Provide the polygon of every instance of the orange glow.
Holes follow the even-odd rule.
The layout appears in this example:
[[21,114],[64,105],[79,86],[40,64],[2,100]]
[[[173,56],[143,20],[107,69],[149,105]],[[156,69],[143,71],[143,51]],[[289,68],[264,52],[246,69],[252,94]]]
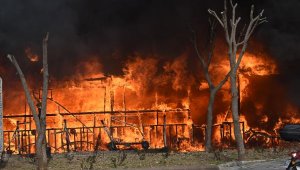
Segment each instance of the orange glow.
[[27,57],[31,62],[35,62],[39,61],[39,56],[38,55],[33,53],[31,49],[32,48],[26,48],[25,51],[25,53]]
[[[51,79],[49,89],[49,97],[47,109],[47,113],[54,113],[58,116],[47,118],[47,126],[50,128],[63,128],[65,118],[67,121],[67,127],[70,128],[82,127],[82,121],[86,127],[93,127],[102,126],[101,120],[105,121],[105,126],[109,127],[113,125],[124,126],[129,126],[120,130],[113,130],[113,139],[121,143],[124,142],[139,142],[151,138],[151,143],[150,148],[161,148],[164,146],[163,135],[163,127],[154,127],[155,123],[163,125],[163,114],[167,117],[166,124],[182,124],[186,125],[174,128],[167,127],[169,137],[177,143],[178,150],[183,151],[200,151],[204,150],[203,143],[192,141],[193,127],[197,121],[196,118],[205,119],[203,114],[205,110],[207,102],[207,96],[198,96],[200,92],[208,89],[208,85],[206,81],[202,80],[198,81],[188,73],[188,65],[187,60],[188,54],[182,54],[173,60],[164,62],[159,66],[159,60],[154,57],[143,58],[142,56],[136,56],[125,64],[123,70],[123,75],[108,75],[103,72],[103,65],[95,56],[74,66],[74,74],[62,80]],[[241,102],[250,94],[247,90],[251,76],[266,76],[278,74],[276,63],[267,54],[261,54],[257,55],[246,53],[238,71]],[[213,136],[213,142],[221,144],[224,140],[234,140],[233,126],[229,125],[232,120],[230,107],[224,113],[224,109],[220,113],[215,113]],[[222,60],[212,63],[209,71],[212,75],[213,82],[220,82],[230,68],[227,60]],[[24,110],[16,108],[21,104],[25,106],[25,99],[20,97],[16,100],[12,100],[5,108],[6,115],[12,115],[16,113],[24,113],[29,114],[28,105]],[[226,83],[222,90],[222,98],[216,104],[221,101],[225,107],[229,107],[230,103],[231,97],[229,91],[229,83]],[[245,131],[254,130],[262,132],[266,134],[273,135],[262,128],[251,128],[248,124],[246,116],[240,113],[241,126]],[[91,133],[86,130],[86,137],[95,138],[95,134],[101,134],[101,139],[104,144],[110,141],[108,134],[104,130]],[[125,112],[132,110],[155,110],[163,112],[156,117],[155,113],[149,114],[136,113],[126,115]],[[10,118],[6,123],[6,128],[10,130],[14,130],[17,124],[17,119]],[[69,111],[73,113],[86,112],[91,112],[91,114],[72,116],[59,116],[60,113],[64,114]],[[287,114],[291,117],[295,117],[298,110],[291,105],[287,110]],[[32,54],[31,49],[26,49],[27,57],[32,61],[38,61],[38,56]],[[255,103],[255,108],[263,115],[264,104],[260,103]],[[272,118],[267,116],[263,116],[259,121],[267,123]],[[280,127],[287,118],[283,118],[278,121],[275,128]],[[18,96],[22,92],[21,87],[19,90],[14,91],[9,95]],[[40,97],[41,89],[34,90],[36,96]],[[300,123],[300,119],[292,119],[288,122]],[[172,130],[177,132],[181,135],[171,136]],[[109,113],[95,115],[94,112],[107,112]],[[191,115],[185,111],[185,109],[192,109]],[[116,111],[117,115],[110,114],[111,111]],[[124,123],[125,115],[128,122]],[[193,90],[193,86],[197,88],[198,91]],[[50,136],[50,141],[55,139]],[[88,149],[88,143],[84,145]],[[62,141],[55,141],[58,143],[64,142]],[[199,105],[204,106],[198,108]],[[75,139],[80,138],[75,136]]]

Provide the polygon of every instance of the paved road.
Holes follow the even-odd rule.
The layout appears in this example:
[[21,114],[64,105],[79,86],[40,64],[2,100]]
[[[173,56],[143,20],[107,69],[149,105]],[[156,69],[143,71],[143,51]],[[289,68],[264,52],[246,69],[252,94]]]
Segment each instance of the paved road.
[[263,161],[264,160],[258,161],[247,161],[242,164],[243,165],[238,166],[237,163],[233,162],[232,162],[218,166],[196,166],[170,167],[166,167],[146,168],[139,168],[134,170],[219,170],[217,169],[222,170],[285,170],[287,165],[286,166],[286,161],[289,159],[277,159],[279,160],[275,160]]
[[281,160],[260,161],[252,162],[247,162],[240,166],[234,166],[222,167],[224,166],[219,167],[220,169],[221,170],[285,170],[287,165],[286,161],[288,160],[279,159]]
[[219,170],[219,167],[216,165],[209,165],[207,166],[203,165],[205,166],[200,167],[202,166],[185,166],[169,167],[162,167],[148,168],[144,168],[132,169],[135,170]]

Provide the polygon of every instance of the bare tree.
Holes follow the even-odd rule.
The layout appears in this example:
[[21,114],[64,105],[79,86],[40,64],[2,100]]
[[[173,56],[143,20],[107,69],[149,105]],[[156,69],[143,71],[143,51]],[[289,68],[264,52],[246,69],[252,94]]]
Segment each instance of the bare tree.
[[206,132],[205,130],[205,148],[206,152],[208,152],[212,151],[212,136],[213,116],[213,110],[216,93],[218,92],[227,81],[228,78],[230,74],[230,70],[223,79],[216,85],[213,82],[211,76],[209,72],[209,68],[211,63],[212,58],[214,54],[215,43],[216,25],[217,24],[215,19],[211,20],[212,19],[209,19],[210,27],[210,31],[208,45],[207,49],[208,49],[206,58],[203,54],[200,53],[199,47],[198,49],[197,36],[196,34],[193,30],[194,34],[193,43],[197,55],[200,60],[201,65],[204,73],[205,79],[207,81],[209,88],[210,95],[209,96],[209,101],[207,109]]
[[48,78],[49,76],[48,71],[47,54],[48,32],[46,36],[43,40],[43,79],[42,100],[42,106],[40,115],[39,116],[37,112],[29,89],[24,75],[17,61],[13,55],[8,54],[7,56],[12,63],[15,67],[20,78],[25,94],[28,104],[33,115],[34,121],[36,125],[36,129],[38,136],[36,140],[36,147],[37,169],[40,170],[46,170],[48,162],[47,158],[46,149],[47,145],[46,140],[46,110],[47,106],[48,84]]
[[[208,12],[216,18],[219,23],[223,28],[225,33],[225,38],[227,43],[228,49],[228,56],[229,58],[231,71],[230,76],[230,84],[232,99],[231,107],[234,125],[234,129],[235,139],[237,143],[238,155],[238,159],[241,160],[244,158],[245,151],[243,139],[241,132],[239,120],[238,99],[238,90],[236,81],[237,73],[240,64],[247,47],[249,39],[257,26],[267,21],[263,14],[264,10],[261,11],[257,16],[253,16],[254,9],[254,5],[251,6],[250,17],[249,23],[247,23],[243,29],[239,30],[241,32],[237,38],[237,27],[240,21],[241,21],[241,17],[236,18],[236,11],[237,3],[233,4],[232,0],[230,0],[231,13],[228,12],[227,7],[227,2],[228,1],[224,0],[224,10],[221,14],[221,18],[217,15],[215,11],[208,9]],[[231,14],[231,17],[228,22],[227,16]]]

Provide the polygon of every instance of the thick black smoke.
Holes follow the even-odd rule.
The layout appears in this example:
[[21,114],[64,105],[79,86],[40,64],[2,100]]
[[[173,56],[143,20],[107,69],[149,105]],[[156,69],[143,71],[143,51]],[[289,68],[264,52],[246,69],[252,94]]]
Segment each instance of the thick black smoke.
[[[24,53],[25,48],[30,47],[36,53],[41,54],[41,41],[46,32],[50,31],[49,56],[50,74],[57,78],[63,78],[73,73],[75,64],[92,56],[96,56],[103,65],[104,71],[109,74],[120,74],[128,57],[136,52],[143,54],[153,54],[158,56],[163,60],[174,58],[191,47],[190,37],[192,28],[199,32],[200,40],[204,42],[207,38],[208,16],[207,9],[210,8],[220,12],[224,2],[220,0],[191,0],[187,1],[181,0],[129,0],[125,1],[117,0],[91,0],[87,1],[77,0],[54,0],[50,1],[32,0],[2,0],[0,6],[0,41],[1,67],[12,67],[4,56],[8,53],[15,54],[24,69],[25,73],[38,73],[41,63],[30,64]],[[295,102],[300,105],[300,79],[298,75],[300,71],[300,52],[300,32],[300,1],[296,0],[283,1],[261,0],[239,0],[239,13],[243,15],[242,19],[248,18],[251,3],[255,4],[257,10],[264,8],[269,22],[259,27],[254,38],[262,42],[268,49],[270,53],[278,62],[283,84],[290,89],[291,95]],[[189,58],[191,64],[198,62],[194,55]],[[5,79],[6,73],[1,70],[1,74]],[[224,32],[220,31],[218,35],[222,38]],[[249,50],[254,50],[250,45]]]
[[300,106],[300,76],[299,78],[300,70],[299,66],[300,62],[300,22],[300,1],[296,0],[282,1],[277,1],[267,0],[264,5],[265,11],[268,18],[269,23],[264,26],[257,35],[258,39],[262,40],[271,53],[272,57],[274,57],[278,62],[279,70],[281,78],[281,83],[286,86],[291,97],[296,104]]
[[[126,57],[135,52],[150,54],[154,54],[158,53],[162,56],[171,58],[179,54],[184,51],[189,43],[190,32],[189,27],[194,23],[206,25],[207,21],[207,2],[193,1],[188,2],[167,0],[169,1],[131,0],[127,1],[111,0],[102,1],[94,0],[90,1],[68,0],[41,1],[37,0],[22,1],[20,0],[3,0],[0,6],[0,49],[3,55],[7,53],[12,53],[18,56],[20,61],[26,64],[26,59],[24,56],[24,49],[28,47],[32,48],[36,53],[41,53],[41,40],[47,31],[50,31],[49,54],[50,63],[55,69],[50,70],[54,76],[58,77],[72,74],[74,64],[91,56],[99,56],[99,60],[106,65],[104,69],[108,72],[112,73],[121,71]],[[1,59],[4,64],[8,62]]]

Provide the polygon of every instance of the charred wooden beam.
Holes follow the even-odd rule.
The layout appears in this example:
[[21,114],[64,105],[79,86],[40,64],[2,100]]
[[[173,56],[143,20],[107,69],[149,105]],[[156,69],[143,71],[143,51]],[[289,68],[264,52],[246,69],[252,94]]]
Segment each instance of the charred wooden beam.
[[[114,114],[131,113],[151,113],[156,114],[157,112],[160,113],[165,112],[162,110],[129,110],[125,111],[107,111],[91,112],[81,112],[65,113],[61,113],[62,116],[75,115],[80,115],[97,114]],[[187,112],[190,110],[188,109],[173,109],[169,110],[164,111],[166,112]]]
[[[4,120],[6,118],[19,118],[30,117],[34,117],[31,115],[7,115],[3,116]],[[47,118],[49,116],[58,116],[58,114],[47,114]]]
[[[64,113],[57,114],[55,113],[50,113],[45,116],[49,117],[54,116],[59,116],[59,115],[63,116],[78,115],[101,114],[112,114],[133,113],[151,113],[155,114],[165,112],[162,110],[129,110],[125,111],[108,111],[90,112],[82,112]],[[31,115],[23,115],[25,114],[19,115],[19,114],[17,115],[6,115],[2,117],[5,118],[19,118],[30,117],[34,117]],[[173,109],[169,110],[164,111],[166,112],[188,112],[191,110],[187,109]]]
[[167,134],[166,129],[166,114],[164,114],[163,117],[163,137],[164,147],[167,148],[167,137],[166,134],[167,136],[166,132]]

